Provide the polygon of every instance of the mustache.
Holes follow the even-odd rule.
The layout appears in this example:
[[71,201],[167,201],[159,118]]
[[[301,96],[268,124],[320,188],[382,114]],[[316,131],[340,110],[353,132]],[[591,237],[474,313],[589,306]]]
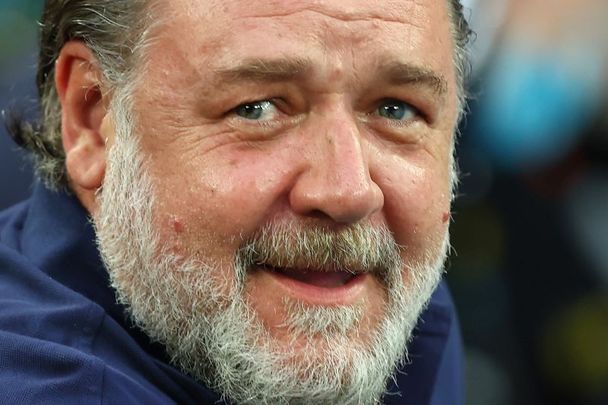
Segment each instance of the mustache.
[[254,266],[277,268],[288,268],[311,271],[345,271],[353,274],[373,273],[383,277],[395,269],[401,270],[403,266],[401,255],[402,247],[397,244],[393,235],[385,225],[376,226],[369,223],[359,223],[336,229],[320,224],[308,224],[293,221],[289,222],[270,223],[259,230],[241,246],[236,256],[237,264],[243,269],[249,269]]

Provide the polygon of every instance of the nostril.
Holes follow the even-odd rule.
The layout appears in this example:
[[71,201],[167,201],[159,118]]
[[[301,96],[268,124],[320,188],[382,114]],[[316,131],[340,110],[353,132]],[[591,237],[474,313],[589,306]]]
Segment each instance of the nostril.
[[324,220],[332,220],[331,216],[319,209],[314,209],[305,215],[308,217],[316,219]]

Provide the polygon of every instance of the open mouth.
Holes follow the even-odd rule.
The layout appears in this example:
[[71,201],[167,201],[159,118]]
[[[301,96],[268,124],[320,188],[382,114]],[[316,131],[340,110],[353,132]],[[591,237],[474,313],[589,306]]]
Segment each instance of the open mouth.
[[264,266],[264,270],[269,271],[275,274],[303,283],[322,288],[338,288],[344,286],[359,276],[347,271],[332,271],[288,268],[268,267]]
[[254,271],[256,275],[256,279],[260,281],[264,287],[276,295],[289,296],[296,300],[305,302],[311,305],[333,306],[352,305],[368,292],[370,285],[370,274],[366,272],[356,272],[344,270],[279,267],[268,265],[256,265]]

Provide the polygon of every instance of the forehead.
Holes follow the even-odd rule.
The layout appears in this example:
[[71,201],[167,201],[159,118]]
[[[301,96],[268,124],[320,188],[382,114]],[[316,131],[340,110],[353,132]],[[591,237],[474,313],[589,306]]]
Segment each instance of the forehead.
[[236,0],[197,2],[178,0],[174,4],[173,0],[171,4],[180,5],[174,9],[179,12],[179,7],[193,16],[200,17],[204,15],[224,16],[237,19],[258,18],[279,18],[299,15],[302,19],[313,18],[312,14],[318,14],[337,21],[370,21],[375,20],[406,24],[425,15],[429,17],[433,14],[437,14],[444,2],[440,0],[373,0],[369,1],[353,0],[286,0],[282,1],[272,0],[262,0],[250,1]]
[[396,61],[419,65],[437,72],[451,82],[453,78],[453,50],[447,1],[443,0],[261,0],[250,1],[236,0],[212,1],[174,0],[160,0],[159,14],[162,18],[158,41],[166,58],[181,64],[181,71],[185,71],[184,61],[195,69],[202,67],[226,66],[238,59],[268,59],[297,56],[320,62],[319,69],[325,66],[348,65],[359,70],[366,64]]

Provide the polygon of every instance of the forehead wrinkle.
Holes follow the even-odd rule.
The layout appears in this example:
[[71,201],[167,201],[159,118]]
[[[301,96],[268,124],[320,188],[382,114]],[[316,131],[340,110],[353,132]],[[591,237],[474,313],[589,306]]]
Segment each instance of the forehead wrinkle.
[[425,6],[414,0],[402,1],[386,1],[380,13],[375,7],[368,10],[361,10],[361,5],[347,6],[344,1],[339,2],[341,9],[331,8],[332,3],[321,0],[306,2],[295,1],[291,2],[282,1],[270,2],[267,5],[268,12],[262,11],[243,14],[237,17],[244,18],[265,18],[286,17],[305,12],[311,12],[322,15],[326,17],[344,22],[368,22],[378,20],[386,22],[405,24],[412,25],[407,17],[415,13],[415,9]]
[[300,13],[309,12],[320,14],[326,17],[344,22],[367,22],[377,20],[381,20],[385,22],[403,23],[407,23],[406,21],[396,18],[392,18],[385,16],[364,13],[360,12],[356,13],[343,14],[338,12],[331,12],[319,10],[312,8],[305,8],[295,11],[282,13],[262,14],[251,15],[245,17],[252,18],[262,18],[285,17]]

